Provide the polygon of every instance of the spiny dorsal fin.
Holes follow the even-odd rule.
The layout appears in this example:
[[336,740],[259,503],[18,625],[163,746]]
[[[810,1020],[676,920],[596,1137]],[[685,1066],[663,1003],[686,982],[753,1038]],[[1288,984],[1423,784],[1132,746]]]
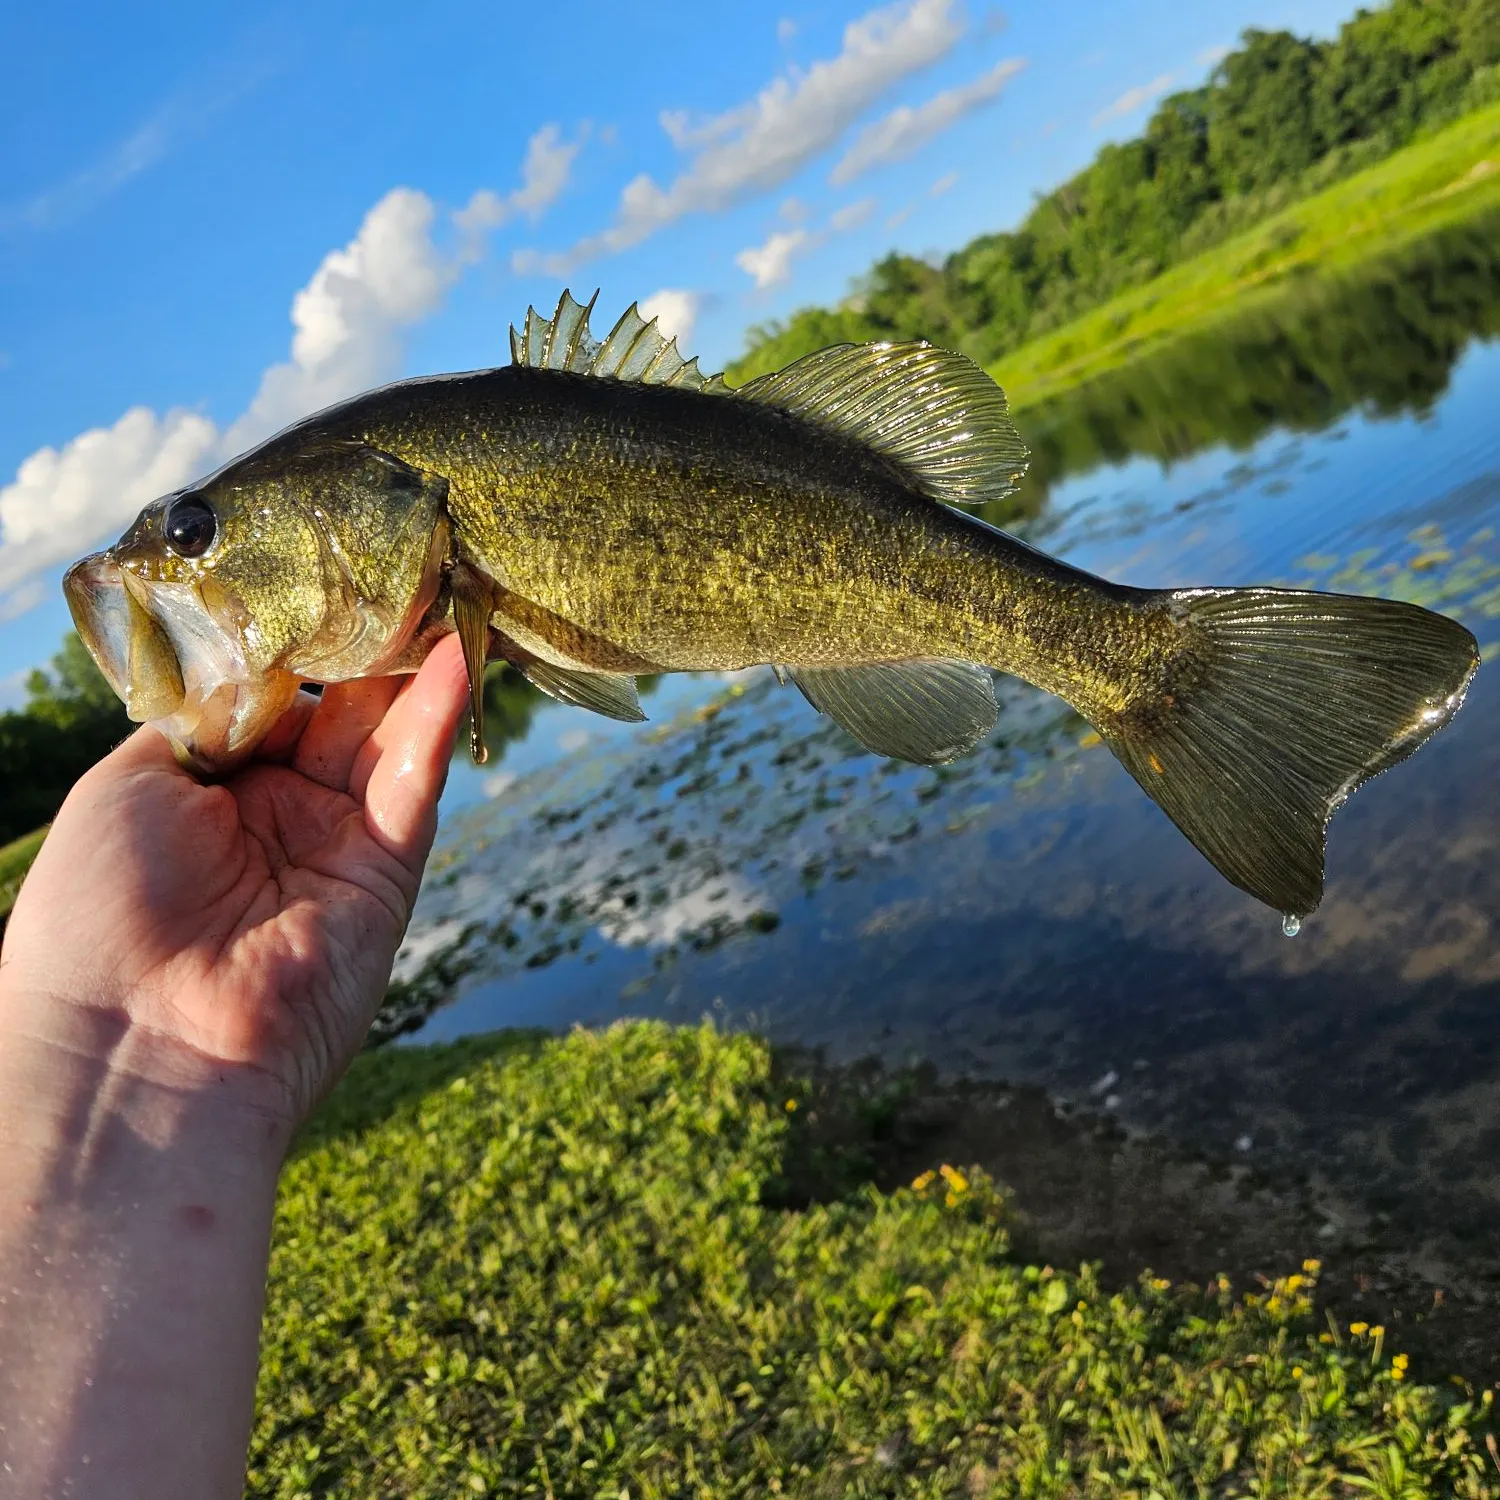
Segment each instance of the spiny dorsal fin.
[[512,326],[510,336],[513,363],[648,384],[658,384],[715,393],[729,391],[721,375],[704,375],[695,358],[685,360],[677,350],[675,339],[668,339],[660,330],[656,319],[644,320],[633,302],[602,343],[591,335],[588,319],[599,293],[584,307],[565,290],[550,321],[529,307],[522,331]]
[[759,377],[733,392],[737,397],[764,402],[852,437],[904,465],[929,497],[949,503],[972,504],[1000,498],[1013,490],[1030,456],[1009,415],[1004,392],[979,366],[964,356],[921,342],[834,345],[803,357],[781,371]]

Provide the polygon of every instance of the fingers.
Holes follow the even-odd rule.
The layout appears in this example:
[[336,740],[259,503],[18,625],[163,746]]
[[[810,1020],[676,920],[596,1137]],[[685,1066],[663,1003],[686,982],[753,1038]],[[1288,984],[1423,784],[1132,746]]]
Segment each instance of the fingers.
[[359,680],[329,686],[296,743],[290,761],[292,768],[311,779],[338,792],[348,790],[356,758],[387,714],[405,679],[387,677]]
[[425,860],[436,826],[436,804],[445,781],[456,730],[468,703],[467,675],[456,634],[441,641],[356,755],[348,787],[350,794],[365,803],[366,823],[372,835],[417,874]]

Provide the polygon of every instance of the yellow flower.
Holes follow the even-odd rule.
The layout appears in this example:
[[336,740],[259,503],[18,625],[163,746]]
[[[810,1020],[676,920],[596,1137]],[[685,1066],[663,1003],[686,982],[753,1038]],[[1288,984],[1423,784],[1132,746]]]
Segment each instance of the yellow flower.
[[912,1181],[912,1188],[919,1192],[924,1191],[935,1180],[936,1174],[930,1170],[922,1173]]
[[953,1195],[961,1194],[968,1189],[968,1181],[960,1171],[945,1163],[940,1169],[940,1174],[947,1183]]
[[1369,1325],[1363,1321],[1357,1321],[1350,1324],[1350,1333],[1358,1336],[1362,1336],[1368,1331]]
[[1163,1291],[1169,1288],[1171,1284],[1170,1280],[1163,1278],[1156,1278],[1151,1281],[1152,1288],[1158,1291]]
[[1294,1274],[1287,1279],[1286,1288],[1288,1292],[1293,1293],[1306,1284],[1304,1276]]
[[1302,1265],[1302,1271],[1311,1276],[1315,1276],[1321,1271],[1321,1261],[1315,1258],[1305,1259]]
[[1329,1332],[1324,1332],[1319,1334],[1319,1342],[1326,1344],[1331,1344],[1335,1341],[1333,1335]]
[[1393,1356],[1392,1361],[1393,1369],[1399,1372],[1403,1372],[1409,1367],[1409,1356],[1404,1353],[1398,1353]]
[[795,1112],[798,1107],[797,1100],[789,1098],[784,1105],[787,1112]]
[[1294,1366],[1291,1373],[1295,1379],[1302,1379],[1305,1373],[1303,1367],[1299,1366]]
[[1374,1339],[1382,1339],[1385,1335],[1386,1331],[1383,1325],[1377,1324],[1370,1329],[1370,1336]]

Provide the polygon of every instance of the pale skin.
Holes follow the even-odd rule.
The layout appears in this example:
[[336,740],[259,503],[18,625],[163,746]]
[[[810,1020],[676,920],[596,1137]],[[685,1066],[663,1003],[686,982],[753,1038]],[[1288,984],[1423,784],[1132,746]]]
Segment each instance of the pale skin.
[[436,827],[436,805],[468,689],[456,638],[439,644],[416,677],[345,684],[287,714],[258,760],[221,785],[205,786],[177,766],[163,737],[144,727],[91,771],[71,792],[20,895],[0,957],[0,1494],[20,1500],[225,1500],[242,1495],[275,1185],[292,1138],[356,1053],[384,992]]

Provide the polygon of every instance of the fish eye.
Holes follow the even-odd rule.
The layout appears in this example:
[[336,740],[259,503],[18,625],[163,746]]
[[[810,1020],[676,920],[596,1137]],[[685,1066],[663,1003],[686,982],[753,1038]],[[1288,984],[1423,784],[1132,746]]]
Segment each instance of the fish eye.
[[217,523],[215,513],[200,493],[187,493],[174,500],[166,512],[163,525],[165,539],[174,552],[185,558],[198,558],[210,547],[216,537]]

